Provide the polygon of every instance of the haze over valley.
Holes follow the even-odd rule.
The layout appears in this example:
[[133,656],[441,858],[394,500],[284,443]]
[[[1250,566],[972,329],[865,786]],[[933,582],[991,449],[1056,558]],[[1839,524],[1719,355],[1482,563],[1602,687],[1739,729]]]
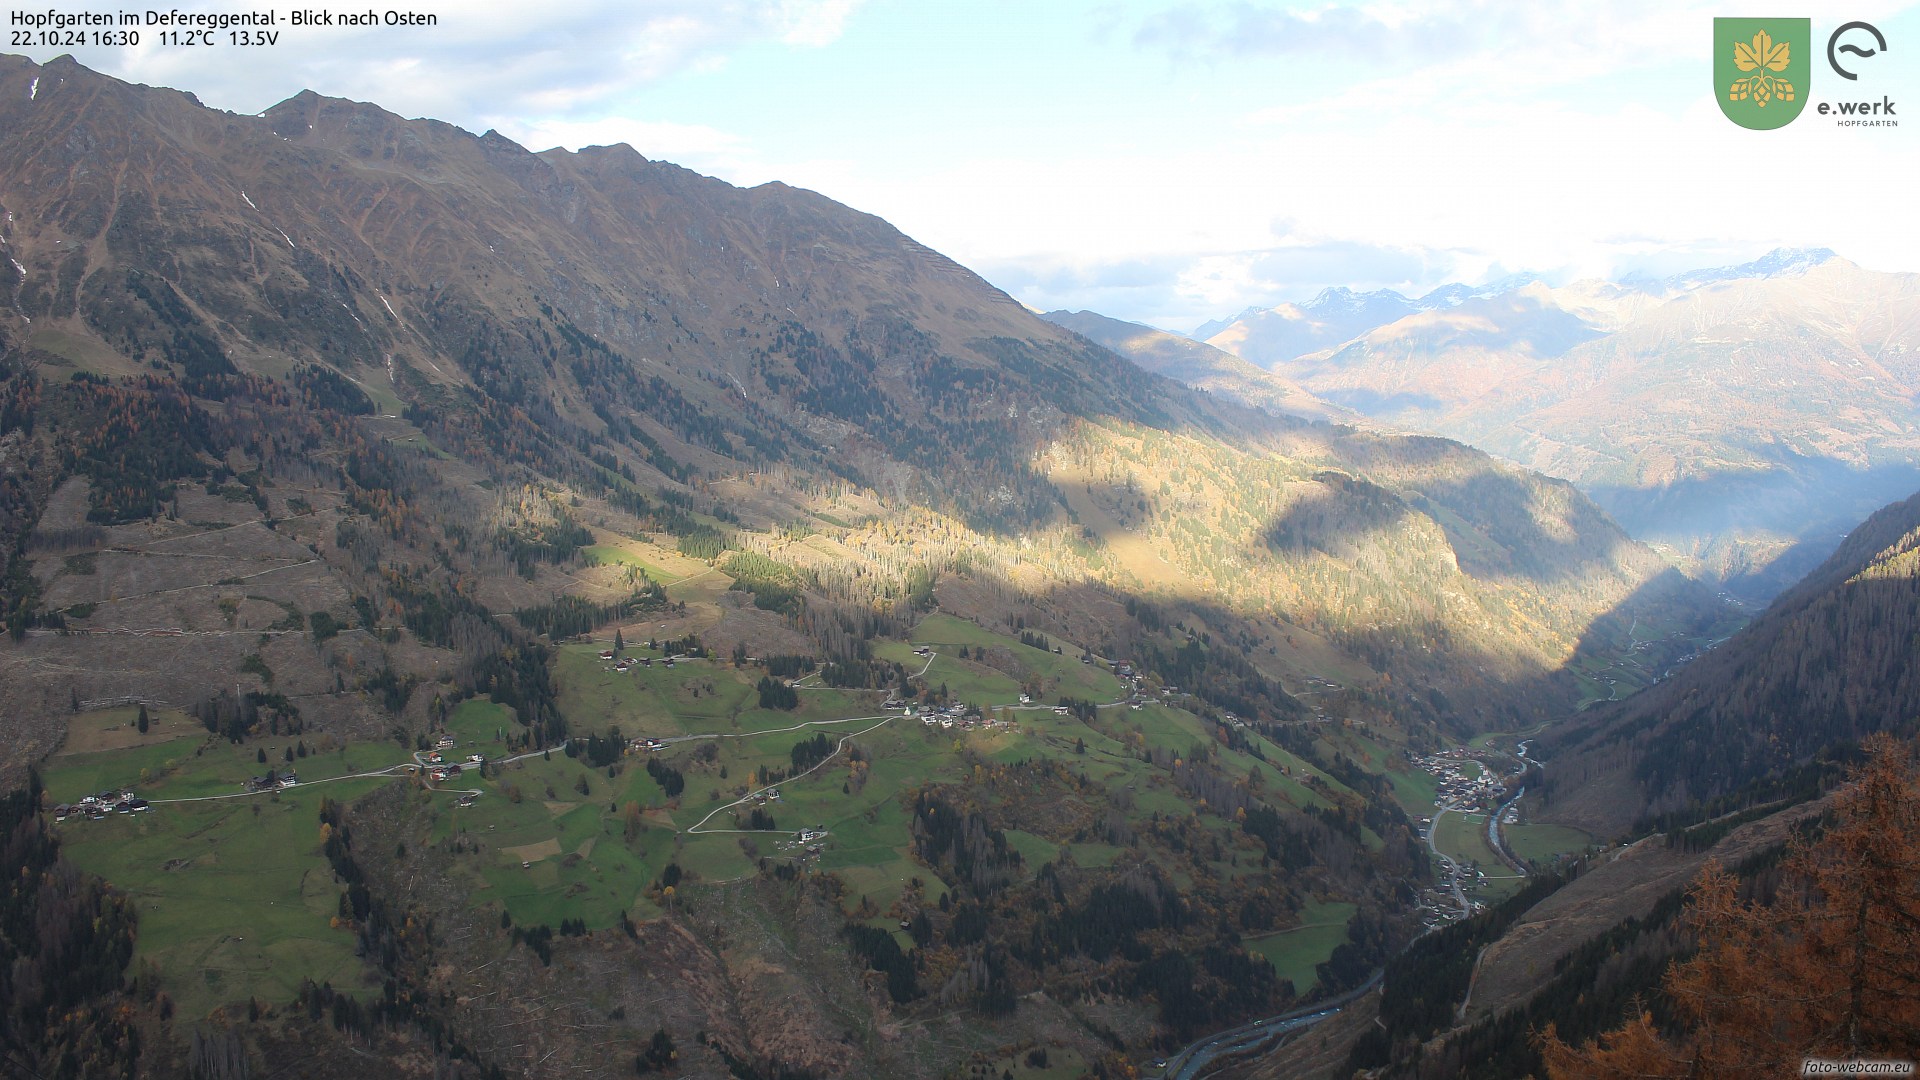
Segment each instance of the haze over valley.
[[1300,390],[1398,429],[1439,432],[1543,473],[1571,480],[1627,529],[1698,579],[1759,607],[1812,568],[1873,510],[1920,487],[1920,448],[1914,424],[1915,350],[1920,348],[1920,298],[1914,275],[1866,271],[1827,250],[1777,250],[1751,262],[1652,279],[1578,281],[1556,288],[1526,274],[1478,287],[1449,285],[1412,301],[1387,289],[1365,294],[1331,287],[1306,304],[1257,309],[1195,329],[1193,337],[1269,371]]

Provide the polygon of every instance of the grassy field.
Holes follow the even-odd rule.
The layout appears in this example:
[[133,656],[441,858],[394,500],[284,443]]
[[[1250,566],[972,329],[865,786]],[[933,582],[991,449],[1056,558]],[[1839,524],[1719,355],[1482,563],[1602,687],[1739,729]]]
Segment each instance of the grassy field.
[[563,918],[581,918],[595,928],[616,924],[621,913],[643,905],[642,894],[673,859],[673,832],[639,814],[630,831],[625,809],[630,802],[639,810],[663,803],[663,793],[635,759],[628,759],[615,777],[559,752],[504,765],[489,781],[459,781],[486,793],[470,807],[439,804],[431,817],[431,839],[442,840],[457,832],[481,844],[485,855],[474,903],[502,905],[517,923],[555,925]]
[[1593,840],[1583,831],[1565,826],[1545,824],[1517,824],[1504,827],[1504,832],[1507,844],[1517,856],[1524,860],[1546,860],[1560,854],[1573,854],[1583,851]]
[[56,757],[157,744],[180,738],[203,737],[206,733],[204,726],[179,709],[155,709],[149,714],[149,731],[143,734],[137,728],[138,707],[127,706],[74,714],[68,721],[66,738]]
[[512,710],[506,706],[496,704],[489,698],[469,698],[450,711],[445,727],[448,733],[455,736],[460,748],[486,746],[500,746],[505,735],[517,732]]
[[1520,890],[1527,880],[1526,876],[1502,867],[1497,867],[1488,871],[1486,882],[1472,895],[1486,904],[1494,904]]
[[604,543],[587,546],[581,550],[589,566],[615,565],[635,567],[653,581],[663,583],[672,580],[678,576],[643,558],[627,548]]
[[148,799],[184,799],[241,793],[247,780],[271,769],[279,772],[296,771],[303,781],[327,780],[354,773],[380,769],[407,761],[407,752],[393,743],[363,743],[331,748],[331,740],[308,743],[305,756],[295,750],[304,741],[285,737],[262,738],[242,745],[211,737],[201,728],[197,733],[116,750],[58,755],[48,761],[42,780],[52,800],[65,803],[106,789],[129,790]]
[[1316,966],[1330,958],[1334,949],[1346,940],[1346,927],[1358,907],[1352,903],[1309,900],[1300,911],[1301,925],[1248,941],[1249,948],[1267,958],[1281,978],[1291,980],[1297,994],[1306,995],[1317,981]]
[[1404,812],[1413,818],[1430,816],[1435,806],[1439,778],[1419,768],[1393,769],[1386,774],[1392,786],[1393,794]]
[[85,795],[98,793],[110,788],[131,789],[143,795],[150,792],[155,778],[167,774],[183,758],[191,759],[200,748],[198,741],[178,739],[115,750],[61,755],[50,760],[43,772],[43,781],[50,796],[58,802],[71,802]]
[[1489,875],[1504,872],[1504,864],[1486,844],[1486,817],[1485,813],[1467,814],[1452,812],[1440,819],[1435,837],[1436,847],[1457,861],[1476,864]]
[[[1100,664],[1081,664],[1077,647],[1065,642],[1053,642],[1062,650],[1059,654],[1039,649],[944,613],[927,616],[912,632],[913,645],[933,647],[940,655],[928,677],[934,683],[950,675],[957,680],[980,679],[992,687],[993,698],[981,703],[1010,703],[1016,699],[1022,679],[1038,679],[1042,700],[1050,703],[1062,696],[1105,702],[1117,699],[1123,691],[1119,680]],[[984,648],[1011,654],[1021,669],[1017,678],[981,664],[957,660],[957,650],[963,645],[971,649]],[[915,670],[926,658],[914,658],[909,647],[903,656],[889,656],[905,664],[917,660],[908,670]],[[950,682],[950,688],[963,700],[976,701]]]
[[946,686],[952,700],[989,707],[1016,702],[1020,691],[1020,681],[1004,673],[977,662],[959,660],[955,651],[937,650],[931,658],[914,654],[913,646],[899,642],[877,643],[873,650],[876,657],[901,664],[909,675],[920,675],[930,687]]
[[1487,732],[1473,738],[1468,745],[1480,749],[1498,749],[1509,752],[1517,740],[1526,739],[1538,734],[1548,726],[1549,721],[1543,721],[1513,732]]
[[[679,661],[671,669],[658,662],[619,673],[599,658],[600,644],[570,644],[558,649],[555,674],[562,709],[575,730],[600,732],[617,725],[626,737],[752,732],[784,727],[809,721],[878,714],[879,694],[826,689],[802,691],[799,708],[790,712],[759,709],[755,685],[763,672],[753,667],[736,669],[729,662],[708,660]],[[625,654],[656,659],[662,655],[633,643]]]
[[1442,817],[1435,839],[1438,848],[1460,862],[1476,864],[1486,876],[1486,882],[1469,892],[1477,900],[1492,903],[1517,891],[1524,883],[1525,875],[1516,874],[1488,847],[1486,839],[1487,813],[1463,814],[1455,812]]
[[[297,787],[252,797],[154,806],[149,812],[91,821],[75,817],[60,825],[63,852],[79,867],[104,878],[133,897],[140,919],[136,960],[151,960],[169,973],[168,988],[183,1015],[199,1018],[221,1003],[256,996],[263,1000],[290,1001],[302,980],[329,981],[338,989],[354,993],[367,988],[351,930],[330,927],[342,893],[320,848],[318,809],[323,795],[348,801],[393,780],[371,778]],[[183,738],[170,743],[56,758],[45,777],[54,798],[67,799],[108,786],[128,786],[150,798],[176,797],[176,791],[236,790],[238,779],[265,770],[240,748],[217,742],[198,748]],[[394,757],[394,747],[358,746],[326,758],[336,763],[353,757],[375,766]],[[300,761],[302,776],[313,776],[312,757]],[[169,768],[161,755],[179,757]]]
[[[896,795],[912,783],[938,778],[958,779],[960,768],[944,742],[927,740],[921,732],[891,725],[862,737],[860,743],[872,756],[865,785],[857,793],[851,790],[850,771],[839,759],[805,778],[781,783],[782,800],[764,807],[784,830],[778,834],[765,834],[754,841],[763,854],[774,855],[787,833],[803,828],[822,827],[829,833],[818,866],[838,873],[847,884],[847,909],[855,909],[864,895],[884,912],[900,895],[911,877],[919,877],[927,886],[928,899],[936,899],[946,888],[929,869],[909,860],[909,816]],[[718,833],[683,836],[685,860],[696,860],[709,878],[742,876],[754,872],[754,864],[741,855],[738,834]],[[709,813],[716,803],[690,799],[675,817],[689,825]],[[708,823],[710,828],[735,827],[725,812]],[[802,736],[782,736],[787,747]]]
[[[1197,807],[1144,753],[1204,754],[1231,780],[1258,774],[1262,798],[1305,807],[1328,802],[1303,782],[1320,771],[1263,739],[1264,763],[1222,747],[1209,723],[1174,705],[1103,708],[1092,722],[1040,708],[1013,711],[1013,726],[967,731],[882,713],[879,692],[803,689],[795,711],[761,710],[755,687],[762,669],[706,659],[665,665],[637,641],[627,651],[657,662],[620,673],[598,657],[604,644],[566,644],[555,650],[559,705],[577,736],[618,726],[624,736],[675,740],[656,755],[684,778],[684,789],[670,797],[637,751],[598,767],[558,749],[512,761],[510,743],[524,732],[512,710],[485,697],[461,701],[446,716],[452,762],[480,753],[490,764],[407,800],[407,838],[393,854],[440,843],[463,853],[446,871],[474,909],[502,912],[523,927],[577,918],[594,930],[659,915],[668,901],[657,887],[673,866],[686,886],[751,877],[763,859],[800,861],[840,876],[849,915],[869,904],[876,924],[894,929],[901,899],[918,880],[925,903],[939,903],[951,886],[914,857],[908,793],[926,784],[969,784],[987,803],[1020,797],[1021,783],[996,794],[995,774],[1018,777],[1026,762],[1056,758],[1084,779],[1085,795],[1044,794],[1097,805],[1125,790],[1136,835],[1154,816],[1195,821],[1219,843],[1210,871],[1228,878],[1258,869],[1235,822]],[[247,996],[286,1001],[304,977],[357,991],[365,985],[351,930],[332,927],[342,894],[320,849],[318,808],[323,795],[347,802],[403,777],[343,778],[412,761],[412,744],[263,737],[239,744],[213,738],[183,716],[169,713],[144,737],[130,727],[131,710],[109,710],[79,718],[67,750],[46,762],[43,777],[53,800],[126,787],[156,802],[152,812],[60,826],[72,859],[128,891],[141,905],[140,956],[160,962],[179,1007],[191,1017]],[[1048,694],[1111,702],[1121,693],[1120,681],[1064,643],[1058,655],[944,615],[922,621],[914,639],[938,650],[925,681],[988,708],[1014,705],[1023,682],[1043,684]],[[1038,802],[1032,824],[1005,833],[1029,875],[1067,854],[1081,867],[1104,867],[1138,856],[1139,849],[1107,844],[1093,828],[1076,832],[1048,816],[1054,802]],[[1302,926],[1254,944],[1302,993],[1343,935],[1351,904],[1309,903]],[[790,776],[795,745],[823,732],[833,747],[855,732],[858,755],[838,753],[806,776]],[[298,769],[299,787],[242,798],[245,781],[270,769]],[[781,798],[758,804],[775,828],[748,833],[749,794],[777,782]],[[1385,760],[1391,749],[1336,732],[1337,746],[1361,760]],[[874,652],[918,670],[928,662],[904,642],[878,642]],[[1005,1063],[1019,1076],[1065,1075],[1077,1066],[1065,1057],[1032,1069],[1021,1058]],[[817,860],[798,851],[793,834],[804,827],[826,831]],[[957,654],[961,646],[1016,665],[1018,676]],[[1169,879],[1189,886],[1192,868],[1175,868]]]
[[1009,845],[1021,854],[1025,862],[1030,866],[1036,866],[1054,859],[1059,851],[1059,846],[1035,834],[1020,830],[1007,830],[1006,835]]

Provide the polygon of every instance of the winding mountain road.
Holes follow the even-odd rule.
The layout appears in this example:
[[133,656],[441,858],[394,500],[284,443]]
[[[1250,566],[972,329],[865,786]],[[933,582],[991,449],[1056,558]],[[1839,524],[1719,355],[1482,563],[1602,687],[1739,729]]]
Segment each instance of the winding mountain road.
[[[299,783],[299,787],[304,788],[356,779],[399,776],[403,770],[411,768],[426,769],[431,767],[424,760],[424,752],[414,752],[411,761],[398,763],[375,770],[352,773]],[[148,800],[153,806],[208,802],[256,797],[285,790],[275,785],[252,790],[208,796]],[[549,753],[553,748],[546,748],[498,760],[491,764],[504,765]],[[448,793],[480,795],[484,793],[482,789],[456,789],[430,786],[429,790]],[[563,751],[568,742],[562,742],[559,747]]]
[[1259,1019],[1203,1038],[1189,1045],[1169,1059],[1162,1076],[1168,1080],[1193,1080],[1221,1056],[1258,1050],[1267,1043],[1313,1026],[1338,1013],[1347,1005],[1374,989],[1382,980],[1385,970],[1381,968],[1375,970],[1365,983],[1340,995],[1274,1017]]

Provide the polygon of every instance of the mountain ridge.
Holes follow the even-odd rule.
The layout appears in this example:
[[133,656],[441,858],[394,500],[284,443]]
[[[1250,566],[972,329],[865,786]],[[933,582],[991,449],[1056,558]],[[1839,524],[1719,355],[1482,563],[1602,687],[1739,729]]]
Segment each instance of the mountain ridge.
[[[198,111],[180,95],[144,96],[55,63],[34,102],[12,94],[16,176],[47,175],[51,200],[16,185],[5,204],[22,212],[8,233],[15,256],[35,270],[18,291],[41,339],[118,375],[178,366],[192,334],[218,339],[240,368],[284,376],[296,351],[373,389],[441,446],[492,449],[500,464],[588,475],[582,445],[678,494],[699,470],[724,470],[744,458],[783,462],[941,506],[993,531],[1099,512],[1125,534],[1142,515],[1077,508],[1030,456],[1089,417],[1243,440],[1309,461],[1300,493],[1328,490],[1305,477],[1343,460],[1379,462],[1404,452],[1377,438],[1296,428],[1197,397],[1034,317],[980,279],[874,218],[783,184],[740,190],[617,147],[537,154],[434,121],[404,121],[373,106],[299,94],[257,118]],[[154,140],[128,129],[129,148],[180,189],[155,188],[173,207],[79,164],[78,147],[110,137],[101,115],[30,134],[70,105],[76,80],[91,100],[118,100],[153,123]],[[180,284],[181,326],[150,316],[139,285],[97,267],[148,260]],[[1598,572],[1642,582],[1658,572],[1644,554],[1593,563]],[[42,268],[55,258],[83,285],[67,293]],[[197,215],[223,224],[181,235],[165,222]],[[1490,523],[1449,528],[1472,552]],[[1449,521],[1471,521],[1482,511],[1443,499]],[[113,341],[143,359],[131,365],[98,352]],[[187,168],[198,148],[219,148],[224,157]],[[1188,558],[1165,532],[1158,557]],[[1561,643],[1578,637],[1575,621],[1559,615]],[[256,296],[302,320],[279,322]],[[1447,469],[1486,470],[1467,453]],[[932,403],[933,426],[907,424]],[[0,82],[29,77],[20,63]],[[743,407],[751,423],[723,419]],[[950,467],[963,446],[969,467]]]
[[1701,580],[1761,604],[1831,551],[1833,539],[1920,480],[1920,443],[1908,400],[1919,388],[1912,359],[1919,347],[1916,276],[1865,271],[1826,249],[1778,249],[1750,262],[1665,277],[1551,287],[1535,282],[1443,310],[1411,311],[1314,351],[1298,351],[1273,369],[1315,394],[1399,429],[1436,431],[1579,485],[1627,526]]
[[1292,383],[1209,345],[1138,323],[1121,322],[1089,311],[1042,313],[1041,318],[1071,330],[1153,372],[1210,393],[1223,395],[1253,407],[1288,415],[1334,422],[1352,422],[1360,419],[1359,414],[1326,403]]

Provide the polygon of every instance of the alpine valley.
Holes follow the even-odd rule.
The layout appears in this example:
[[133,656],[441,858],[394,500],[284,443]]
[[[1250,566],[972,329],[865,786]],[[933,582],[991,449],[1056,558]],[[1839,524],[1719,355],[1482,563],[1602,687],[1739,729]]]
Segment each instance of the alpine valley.
[[[1,732],[0,1062],[19,1076],[310,1077],[997,1077],[1422,1074],[1538,1075],[1544,1022],[1572,1041],[1614,1027],[1681,947],[1677,892],[1710,857],[1759,875],[1795,823],[1839,804],[1862,738],[1912,728],[1916,504],[1884,509],[1757,618],[1714,594],[1761,562],[1648,526],[1686,485],[1765,483],[1767,454],[1676,446],[1670,426],[1613,425],[1625,465],[1570,429],[1529,442],[1474,414],[1466,370],[1534,387],[1538,416],[1637,387],[1763,350],[1723,327],[1828,327],[1765,377],[1846,361],[1834,340],[1911,331],[1883,280],[1824,256],[1708,282],[1550,290],[1539,284],[1362,300],[1258,354],[1268,317],[1217,328],[1212,347],[1086,314],[1042,316],[877,218],[778,182],[743,190],[618,146],[534,153],[505,139],[306,92],[249,116],[56,61],[0,56],[0,728]],[[1893,485],[1907,459],[1881,420],[1903,352],[1887,347],[1873,371],[1804,393],[1853,395],[1830,457]],[[1695,577],[1626,533],[1596,500],[1664,544]],[[1362,415],[1484,441],[1511,460]],[[1868,291],[1880,315],[1833,299]],[[1646,963],[1607,965],[1609,941]]]
[[1920,388],[1920,278],[1865,270],[1825,250],[1778,250],[1752,262],[1660,278],[1576,282],[1558,289],[1524,276],[1482,287],[1448,286],[1413,301],[1394,293],[1328,289],[1310,303],[1254,311],[1197,329],[1196,336],[1326,399],[1393,426],[1444,433],[1579,486],[1636,537],[1655,545],[1692,575],[1761,606],[1832,552],[1842,536],[1878,507],[1920,488],[1920,438],[1912,405]]

